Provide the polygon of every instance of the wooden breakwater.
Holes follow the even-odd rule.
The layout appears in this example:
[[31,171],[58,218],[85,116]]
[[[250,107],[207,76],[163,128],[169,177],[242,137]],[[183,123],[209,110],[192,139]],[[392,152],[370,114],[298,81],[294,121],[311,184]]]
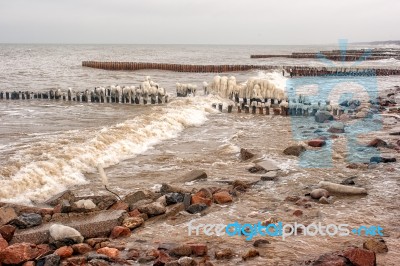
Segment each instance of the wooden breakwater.
[[314,53],[308,52],[294,52],[290,54],[282,54],[278,55],[274,54],[264,54],[252,55],[249,57],[253,59],[268,58],[276,58],[280,57],[283,58],[306,59],[312,59],[325,58],[334,61],[354,61],[377,60],[388,59],[392,58],[400,60],[400,50],[394,49],[373,49],[371,50],[361,49],[359,50],[340,50],[322,51]]
[[344,68],[332,67],[317,67],[295,66],[284,66],[262,65],[202,65],[180,64],[153,63],[139,62],[111,62],[89,61],[83,61],[81,66],[106,70],[122,70],[126,71],[147,70],[158,70],[179,72],[202,73],[222,73],[243,71],[256,70],[275,70],[277,69],[284,70],[289,73],[291,72],[293,76],[322,76],[326,75],[349,76],[371,76],[375,75],[379,76],[394,75],[400,75],[400,69],[381,69],[361,67],[348,67]]
[[33,100],[31,99],[40,100],[53,100],[74,102],[93,103],[112,103],[135,104],[143,104],[145,105],[149,103],[154,104],[159,104],[168,103],[169,99],[168,95],[163,96],[155,95],[150,95],[146,97],[138,95],[129,97],[122,95],[113,95],[109,93],[100,95],[96,95],[87,91],[73,93],[60,93],[55,90],[49,90],[51,91],[41,92],[17,91],[8,92],[10,91],[0,91],[0,100]]

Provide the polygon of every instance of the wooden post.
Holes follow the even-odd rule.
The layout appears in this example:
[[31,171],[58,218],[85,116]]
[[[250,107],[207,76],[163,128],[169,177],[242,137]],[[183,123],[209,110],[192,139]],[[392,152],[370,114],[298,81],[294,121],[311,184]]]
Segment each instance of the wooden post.
[[228,105],[228,113],[231,113],[232,111],[233,105]]
[[218,108],[221,113],[222,111],[223,105],[221,102],[219,105],[218,103]]
[[265,108],[265,113],[266,115],[270,115],[270,109],[267,105]]
[[213,103],[212,106],[212,108],[216,109],[217,108],[217,104],[215,103]]
[[263,114],[263,107],[260,106],[259,109],[259,114]]

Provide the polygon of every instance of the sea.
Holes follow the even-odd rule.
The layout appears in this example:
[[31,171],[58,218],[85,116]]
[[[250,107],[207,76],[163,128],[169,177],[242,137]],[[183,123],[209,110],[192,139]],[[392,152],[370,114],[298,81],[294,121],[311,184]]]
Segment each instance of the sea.
[[[100,86],[121,85],[139,85],[148,75],[171,95],[169,104],[150,105],[68,102],[60,100],[0,100],[0,201],[27,204],[37,204],[66,189],[72,189],[81,195],[102,195],[110,193],[103,188],[106,181],[109,189],[122,196],[142,188],[157,190],[160,186],[191,170],[205,169],[209,177],[205,184],[210,186],[234,180],[257,181],[260,177],[245,170],[253,164],[239,160],[240,149],[245,148],[255,152],[257,159],[270,159],[285,173],[278,183],[267,182],[260,184],[236,205],[216,212],[215,219],[224,219],[228,222],[238,218],[245,219],[250,213],[265,217],[277,214],[280,218],[293,217],[278,207],[286,196],[304,194],[321,180],[337,182],[347,177],[358,176],[360,185],[365,185],[370,192],[368,197],[353,199],[339,198],[337,202],[308,216],[308,220],[343,221],[352,224],[383,224],[389,233],[399,232],[399,168],[396,164],[382,176],[382,166],[366,171],[347,169],[349,152],[345,141],[337,141],[331,158],[319,158],[333,161],[329,167],[310,169],[295,158],[281,154],[288,145],[300,143],[293,133],[293,122],[302,119],[302,132],[311,138],[315,137],[315,128],[306,125],[309,118],[297,118],[226,112],[227,101],[214,95],[203,96],[202,81],[211,82],[215,73],[183,73],[153,70],[129,71],[109,71],[82,67],[81,61],[124,61],[192,64],[243,64],[289,66],[326,66],[326,61],[315,59],[290,59],[284,58],[250,59],[250,54],[289,54],[293,52],[314,52],[325,50],[339,49],[337,45],[274,46],[190,45],[126,45],[0,44],[0,91],[25,91],[42,92],[54,89],[82,91]],[[279,242],[268,262],[279,264],[301,258],[306,255],[341,247],[343,240],[314,240],[306,244],[303,238],[289,242]],[[234,76],[242,83],[250,77],[266,78],[287,91],[290,78],[282,75],[281,68],[270,71],[252,71],[224,73],[218,75]],[[338,87],[340,91],[350,93],[361,85],[354,82],[343,81],[341,77],[313,77],[312,82],[308,81],[311,89]],[[369,88],[384,91],[400,84],[400,76],[383,76],[372,79]],[[197,95],[184,98],[176,98],[176,82],[196,84],[198,89]],[[367,142],[374,136],[386,136],[384,128],[396,126],[396,118],[387,118],[380,131],[360,133],[360,142]],[[400,68],[400,61],[395,59],[360,62],[361,67]],[[349,45],[348,49],[369,48],[399,48],[399,46],[365,45]],[[98,166],[104,167],[108,181],[100,180]],[[212,103],[224,103],[223,113],[212,108]],[[353,62],[331,62],[338,66],[352,66]],[[390,262],[399,256],[397,249],[386,262]],[[398,239],[392,239],[393,247],[400,247]],[[172,227],[164,226],[165,234],[171,233]],[[328,125],[320,125],[324,131]]]

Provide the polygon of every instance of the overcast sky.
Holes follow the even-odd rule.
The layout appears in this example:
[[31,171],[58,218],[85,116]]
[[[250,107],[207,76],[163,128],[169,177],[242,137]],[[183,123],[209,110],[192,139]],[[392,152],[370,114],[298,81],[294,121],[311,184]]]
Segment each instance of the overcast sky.
[[390,0],[223,0],[20,0],[0,0],[0,43],[99,43],[144,44],[314,44],[337,43],[337,39],[348,39],[349,42],[383,40],[399,40],[400,10],[400,1]]

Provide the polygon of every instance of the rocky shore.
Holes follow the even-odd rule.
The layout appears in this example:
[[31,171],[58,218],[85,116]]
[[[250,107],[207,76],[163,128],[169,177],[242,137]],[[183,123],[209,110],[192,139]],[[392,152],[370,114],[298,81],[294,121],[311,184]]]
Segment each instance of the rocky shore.
[[[246,242],[243,236],[224,238],[188,236],[186,224],[193,219],[207,219],[216,223],[226,221],[224,216],[241,206],[238,217],[259,221],[261,216],[263,225],[275,224],[282,220],[289,222],[296,221],[308,224],[321,217],[321,209],[352,207],[355,201],[371,197],[370,183],[377,181],[349,176],[341,177],[341,181],[320,179],[318,183],[304,185],[307,179],[300,177],[293,178],[296,172],[284,171],[272,161],[264,158],[260,159],[257,150],[241,148],[239,160],[247,165],[247,172],[256,177],[253,182],[232,177],[223,182],[215,182],[210,186],[208,170],[192,170],[154,189],[139,189],[121,197],[105,191],[104,195],[82,196],[72,190],[67,190],[35,206],[24,206],[8,203],[0,203],[0,265],[142,265],[266,265],[264,259],[270,259],[273,252],[282,252],[278,240],[268,237],[258,237]],[[294,145],[289,145],[281,151],[282,155],[295,160],[307,151],[318,150],[327,145],[327,141],[340,139],[342,134],[346,134],[346,123],[379,114],[385,119],[390,118],[392,122],[385,124],[382,130],[387,135],[371,138],[365,147],[378,149],[381,153],[377,156],[371,156],[367,162],[349,163],[345,167],[350,171],[356,171],[362,175],[366,171],[381,170],[382,174],[397,171],[400,147],[400,130],[397,126],[400,110],[397,104],[400,88],[396,87],[380,96],[376,104],[357,102],[346,103],[351,111],[337,117],[324,113],[317,114],[314,121],[321,125],[328,125],[326,132],[320,129],[319,137]],[[396,252],[386,259],[387,254],[396,250],[400,246],[398,232],[384,231],[383,236],[350,238],[341,242],[342,248],[334,248],[318,255],[304,251],[295,258],[287,257],[293,265],[344,265],[396,265]],[[297,182],[299,189],[287,189],[282,195],[283,200],[272,199],[261,206],[256,202],[252,203],[255,194],[266,184],[272,188],[292,175],[291,182]],[[267,217],[251,212],[243,213],[245,209],[255,207],[261,210],[269,204],[275,207],[273,215],[269,213]],[[177,232],[168,230],[166,225],[178,228]],[[398,209],[386,210],[399,215]],[[289,265],[283,261],[272,265]],[[341,154],[333,154],[333,158],[340,158]],[[384,198],[388,195],[377,195]]]

